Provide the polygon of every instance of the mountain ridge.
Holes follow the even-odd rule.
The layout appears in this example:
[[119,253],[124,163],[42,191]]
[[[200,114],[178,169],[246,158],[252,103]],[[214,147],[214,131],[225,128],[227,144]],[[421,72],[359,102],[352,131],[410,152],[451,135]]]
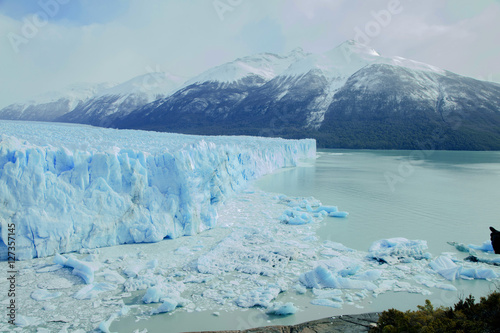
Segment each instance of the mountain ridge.
[[212,68],[184,82],[170,78],[153,93],[141,92],[137,85],[129,83],[141,81],[140,76],[108,90],[118,92],[113,94],[102,93],[80,103],[71,111],[57,117],[52,121],[75,122],[107,127],[165,131],[191,134],[281,136],[287,138],[316,137],[319,147],[344,148],[359,148],[418,149],[420,143],[431,140],[433,133],[439,130],[446,138],[433,144],[435,149],[500,150],[500,85],[465,77],[424,63],[400,57],[384,57],[372,48],[353,41],[346,41],[335,48],[321,54],[310,54],[298,48],[284,55],[263,53],[240,58]]

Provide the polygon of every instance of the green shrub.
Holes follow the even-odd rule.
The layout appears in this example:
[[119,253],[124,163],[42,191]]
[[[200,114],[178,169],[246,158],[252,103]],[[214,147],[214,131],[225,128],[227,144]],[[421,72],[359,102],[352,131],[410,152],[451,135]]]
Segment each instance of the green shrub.
[[500,292],[493,292],[487,297],[481,297],[480,302],[476,303],[474,297],[470,296],[465,299],[461,299],[452,307],[447,308],[441,307],[435,309],[429,300],[426,300],[425,305],[419,306],[417,311],[408,311],[404,312],[394,309],[392,309],[382,312],[377,323],[377,328],[373,328],[370,332],[382,332],[386,333],[406,332],[410,333],[451,332],[500,332]]

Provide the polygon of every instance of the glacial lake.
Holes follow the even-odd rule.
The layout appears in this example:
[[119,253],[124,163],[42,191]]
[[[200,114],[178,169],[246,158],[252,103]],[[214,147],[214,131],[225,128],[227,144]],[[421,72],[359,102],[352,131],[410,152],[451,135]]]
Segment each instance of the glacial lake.
[[[318,150],[318,159],[302,162],[299,166],[280,170],[255,182],[254,187],[264,191],[299,197],[314,197],[326,205],[337,205],[339,210],[350,212],[347,218],[326,218],[316,231],[320,241],[327,240],[338,242],[358,251],[366,251],[374,241],[395,237],[402,237],[427,241],[430,252],[434,258],[443,253],[452,252],[458,259],[467,256],[446,243],[450,241],[480,245],[489,239],[489,225],[500,228],[500,152],[430,151],[322,150]],[[233,312],[222,312],[214,316],[213,311],[191,312],[178,312],[150,317],[146,320],[137,321],[134,316],[120,319],[111,325],[111,331],[141,332],[145,327],[150,332],[170,331],[175,332],[242,329],[258,326],[293,324],[325,317],[385,310],[389,308],[404,310],[413,309],[430,299],[434,305],[453,305],[461,297],[471,294],[478,298],[486,295],[497,287],[499,281],[473,280],[457,280],[452,282],[458,291],[444,290],[433,288],[431,295],[403,292],[387,292],[376,297],[369,297],[355,306],[346,304],[340,309],[310,305],[311,295],[300,297],[293,292],[279,300],[294,302],[301,310],[292,316],[271,318],[258,309],[249,309]]]
[[335,205],[351,214],[341,223],[327,223],[320,229],[319,236],[328,239],[334,239],[351,248],[366,251],[372,242],[378,239],[396,237],[427,240],[430,252],[435,255],[445,251],[455,250],[445,242],[453,241],[469,244],[480,244],[489,238],[489,225],[500,228],[500,152],[438,151],[389,151],[367,150],[319,150],[317,160],[268,175],[257,181],[258,187],[264,190],[294,196],[313,196],[326,205]]

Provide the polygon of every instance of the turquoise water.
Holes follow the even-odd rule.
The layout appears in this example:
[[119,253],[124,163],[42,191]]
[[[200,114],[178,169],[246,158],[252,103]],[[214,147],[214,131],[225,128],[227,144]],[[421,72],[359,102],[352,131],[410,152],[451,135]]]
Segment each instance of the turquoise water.
[[341,242],[348,247],[366,251],[372,242],[379,239],[393,237],[402,237],[427,240],[431,254],[437,255],[444,251],[455,251],[445,241],[455,241],[467,244],[480,244],[489,238],[489,225],[500,227],[500,152],[432,151],[423,152],[354,150],[320,150],[318,160],[264,177],[256,183],[263,190],[298,196],[313,196],[328,205],[335,205],[351,214],[347,219],[337,219],[323,225],[319,232],[320,237]]

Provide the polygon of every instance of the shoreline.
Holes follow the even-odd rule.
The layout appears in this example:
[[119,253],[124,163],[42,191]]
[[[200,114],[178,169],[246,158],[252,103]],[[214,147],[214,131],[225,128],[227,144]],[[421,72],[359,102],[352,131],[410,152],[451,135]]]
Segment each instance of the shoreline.
[[336,317],[327,317],[322,319],[304,322],[299,324],[286,326],[282,325],[261,327],[244,330],[207,331],[191,332],[185,332],[188,333],[293,333],[324,333],[347,332],[345,333],[368,332],[373,326],[374,328],[381,312],[370,312],[356,315],[343,315]]

